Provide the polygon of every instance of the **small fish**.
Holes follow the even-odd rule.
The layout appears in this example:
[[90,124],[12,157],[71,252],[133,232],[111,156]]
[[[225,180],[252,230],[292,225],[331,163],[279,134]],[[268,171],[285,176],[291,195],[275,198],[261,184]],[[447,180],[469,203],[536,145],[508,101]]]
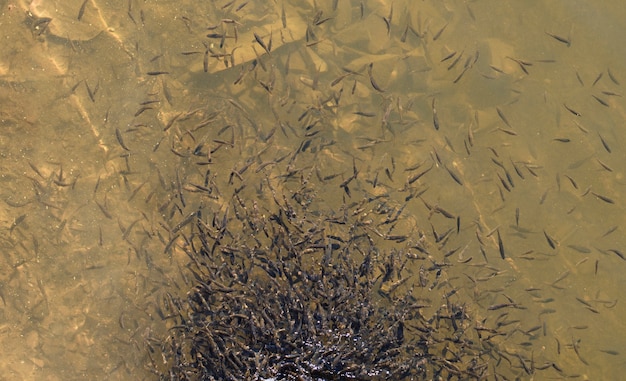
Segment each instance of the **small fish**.
[[371,84],[374,89],[379,92],[385,92],[385,90],[380,87],[374,79],[372,73],[373,63],[370,63],[368,67],[368,72]]
[[501,236],[499,232],[499,229],[496,230],[497,236],[498,246],[500,255],[502,259],[505,259],[505,251],[503,243],[501,239]]
[[605,101],[597,96],[592,94],[592,96],[597,102],[606,107],[610,107],[610,105]]
[[433,122],[433,123],[435,130],[439,130],[440,125],[439,122],[437,111],[435,106],[436,98],[433,98],[432,103]]
[[77,20],[80,21],[84,15],[85,10],[88,0],[85,0],[81,6],[79,10]]
[[614,204],[616,202],[610,198],[599,194],[592,191],[590,193],[597,197],[599,199],[605,202],[610,204]]
[[621,259],[626,260],[626,256],[619,250],[615,249],[610,249],[606,250],[620,257]]
[[463,183],[459,176],[454,172],[446,166],[444,164],[444,167],[456,183],[462,186],[463,186]]
[[552,249],[556,249],[556,241],[544,230],[543,232],[546,239],[549,245]]
[[605,150],[609,153],[611,153],[612,152],[610,147],[604,138],[598,132],[598,135]]
[[569,107],[564,103],[563,106],[572,114],[578,117],[579,117],[583,116],[578,112],[573,109],[572,109]]
[[270,54],[270,50],[261,37],[255,32],[254,31],[254,36],[257,43],[265,50],[268,55]]
[[496,107],[496,110],[498,115],[503,122],[509,127],[511,127],[511,126],[508,120],[504,114],[501,110],[500,108]]
[[9,230],[10,234],[11,234],[14,229],[22,222],[23,222],[26,216],[26,214],[23,214],[16,218],[12,224],[11,225]]
[[567,38],[562,37],[558,35],[552,34],[546,31],[545,33],[557,41],[566,45],[569,47],[571,46],[571,40]]
[[123,149],[127,151],[131,151],[130,150],[126,144],[124,143],[122,135],[120,130],[118,129],[120,128],[116,128],[115,132],[118,142]]

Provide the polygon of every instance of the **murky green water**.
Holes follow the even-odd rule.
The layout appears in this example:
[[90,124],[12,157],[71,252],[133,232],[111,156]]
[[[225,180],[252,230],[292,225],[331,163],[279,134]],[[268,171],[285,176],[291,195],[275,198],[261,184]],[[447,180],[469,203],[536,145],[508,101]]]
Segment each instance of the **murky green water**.
[[[412,274],[429,261],[448,263],[439,293],[455,292],[450,299],[466,306],[477,324],[496,326],[503,334],[497,342],[506,359],[490,363],[486,378],[495,379],[494,373],[523,378],[618,379],[624,371],[623,274],[626,249],[624,237],[624,116],[625,49],[619,40],[626,28],[626,12],[619,2],[550,1],[277,1],[19,1],[0,1],[0,116],[1,194],[0,351],[2,375],[7,380],[158,379],[151,363],[161,363],[157,348],[167,333],[163,300],[185,296],[194,285],[187,270],[185,218],[201,207],[223,216],[234,193],[257,202],[261,215],[274,205],[265,184],[277,184],[288,195],[305,179],[318,185],[315,207],[329,215],[364,197],[380,196],[401,207],[399,231],[410,232],[407,253],[422,234],[429,243],[428,260],[413,262]],[[340,186],[351,176],[355,166],[358,178],[347,190]],[[307,159],[294,159],[302,151]]]

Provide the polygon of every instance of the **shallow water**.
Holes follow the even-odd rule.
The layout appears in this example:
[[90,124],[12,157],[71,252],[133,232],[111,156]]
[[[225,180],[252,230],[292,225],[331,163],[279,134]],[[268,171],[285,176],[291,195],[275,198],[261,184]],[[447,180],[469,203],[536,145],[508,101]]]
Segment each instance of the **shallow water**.
[[[296,1],[273,3],[162,1],[156,4],[86,0],[63,2],[62,15],[26,14],[31,3],[1,1],[0,108],[2,258],[4,271],[0,273],[0,366],[5,379],[156,379],[150,357],[167,332],[162,309],[163,299],[186,295],[193,283],[185,269],[189,261],[183,250],[184,218],[200,206],[223,214],[234,186],[248,184],[244,194],[266,211],[272,202],[259,184],[266,177],[276,181],[291,169],[286,162],[272,163],[306,145],[312,161],[296,168],[320,187],[314,206],[328,215],[364,195],[384,195],[404,207],[399,228],[431,239],[451,228],[451,239],[430,246],[432,258],[450,263],[442,291],[457,290],[453,301],[466,304],[476,320],[499,325],[508,334],[498,343],[513,360],[507,377],[618,379],[625,369],[623,281],[624,165],[624,50],[619,40],[626,28],[623,7],[616,1],[599,4],[583,2],[409,1],[320,2]],[[205,181],[207,166],[220,195],[201,196],[193,185]],[[353,164],[360,173],[350,193],[339,187],[352,173]],[[561,368],[534,369],[531,376],[514,354],[539,368],[554,361]],[[215,158],[198,158],[194,151],[203,142]],[[512,300],[522,308],[492,308]],[[294,183],[284,181],[285,192],[293,190]],[[51,17],[48,29],[40,17]]]

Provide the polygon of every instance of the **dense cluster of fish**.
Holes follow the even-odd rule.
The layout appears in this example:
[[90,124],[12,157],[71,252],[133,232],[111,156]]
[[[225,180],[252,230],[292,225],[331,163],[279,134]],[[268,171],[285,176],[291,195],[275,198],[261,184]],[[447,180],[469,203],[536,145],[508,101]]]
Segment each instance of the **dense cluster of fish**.
[[489,360],[502,357],[492,339],[502,335],[495,329],[477,324],[465,305],[451,299],[457,290],[446,290],[445,268],[450,264],[425,256],[430,244],[424,236],[419,243],[408,235],[390,234],[402,210],[383,196],[367,196],[345,204],[335,215],[317,210],[311,195],[319,192],[317,186],[303,178],[290,185],[298,187],[289,197],[274,188],[274,180],[264,179],[265,186],[270,204],[257,208],[257,201],[245,201],[236,194],[222,213],[201,208],[185,223],[188,227],[183,247],[190,259],[193,288],[184,299],[169,296],[163,299],[164,314],[174,322],[163,348],[169,371],[164,372],[164,379],[240,380],[245,379],[359,380],[461,378],[480,378],[488,374]]

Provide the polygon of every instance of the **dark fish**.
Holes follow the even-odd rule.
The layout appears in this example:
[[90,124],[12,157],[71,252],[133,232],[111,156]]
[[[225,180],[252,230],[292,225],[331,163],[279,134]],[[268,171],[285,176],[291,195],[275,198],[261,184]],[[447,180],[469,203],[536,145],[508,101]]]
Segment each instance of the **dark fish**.
[[604,73],[602,71],[596,78],[592,84],[592,87],[596,85],[600,80],[603,76]]
[[607,74],[608,72],[609,77],[614,84],[619,86],[620,84],[620,83],[613,74],[610,69],[607,69]]
[[375,80],[372,73],[373,63],[370,63],[368,67],[368,73],[371,84],[374,89],[379,92],[385,92],[385,90],[380,87]]
[[120,128],[116,128],[115,131],[116,137],[118,142],[123,149],[127,151],[131,151],[130,150],[126,145],[123,140],[123,138],[120,130],[118,129]]
[[621,259],[626,260],[626,256],[619,250],[615,249],[608,249],[607,251],[611,252],[611,253],[615,254],[621,258]]
[[610,107],[608,103],[602,99],[597,96],[592,94],[592,96],[597,102],[606,107]]
[[605,150],[609,153],[611,153],[612,152],[610,147],[603,137],[602,137],[599,132],[598,135]]
[[454,172],[446,166],[444,164],[444,167],[456,183],[462,186],[463,186],[463,183],[459,176]]
[[560,36],[558,35],[552,34],[548,32],[545,32],[547,35],[551,37],[557,41],[566,45],[569,47],[571,46],[571,40]]
[[255,32],[254,31],[254,36],[257,43],[265,50],[268,55],[270,54],[270,50],[261,37]]
[[448,23],[446,23],[440,30],[433,35],[433,41],[435,41],[440,38],[443,33],[447,27],[448,25]]
[[544,230],[543,232],[546,239],[549,245],[552,249],[556,249],[556,243],[554,239]]
[[85,0],[81,6],[78,13],[78,18],[77,16],[78,21],[81,21],[82,17],[83,17],[88,0]]
[[500,109],[501,108],[496,107],[496,110],[498,115],[503,122],[509,127],[511,127],[511,126],[508,120],[504,114]]
[[434,125],[435,130],[439,130],[440,125],[439,122],[437,111],[435,106],[436,98],[433,98],[432,103],[433,122],[433,127]]
[[432,166],[422,172],[419,173],[411,177],[407,180],[409,185],[412,184],[427,173],[432,169],[434,165],[430,165]]
[[502,259],[505,259],[505,251],[503,243],[500,236],[499,229],[496,230],[497,236],[498,246],[500,255]]
[[610,198],[599,194],[592,191],[590,193],[597,197],[599,199],[605,202],[610,204],[614,204],[615,203],[613,199]]
[[92,102],[96,102],[95,101],[96,90],[92,90],[89,86],[87,82],[88,81],[85,81],[85,85],[87,89],[89,97]]
[[578,117],[581,117],[581,114],[573,109],[569,107],[564,103],[563,106],[572,114]]
[[14,229],[21,223],[23,222],[26,216],[26,214],[23,214],[16,218],[12,224],[11,225],[9,230],[10,234],[11,234]]

